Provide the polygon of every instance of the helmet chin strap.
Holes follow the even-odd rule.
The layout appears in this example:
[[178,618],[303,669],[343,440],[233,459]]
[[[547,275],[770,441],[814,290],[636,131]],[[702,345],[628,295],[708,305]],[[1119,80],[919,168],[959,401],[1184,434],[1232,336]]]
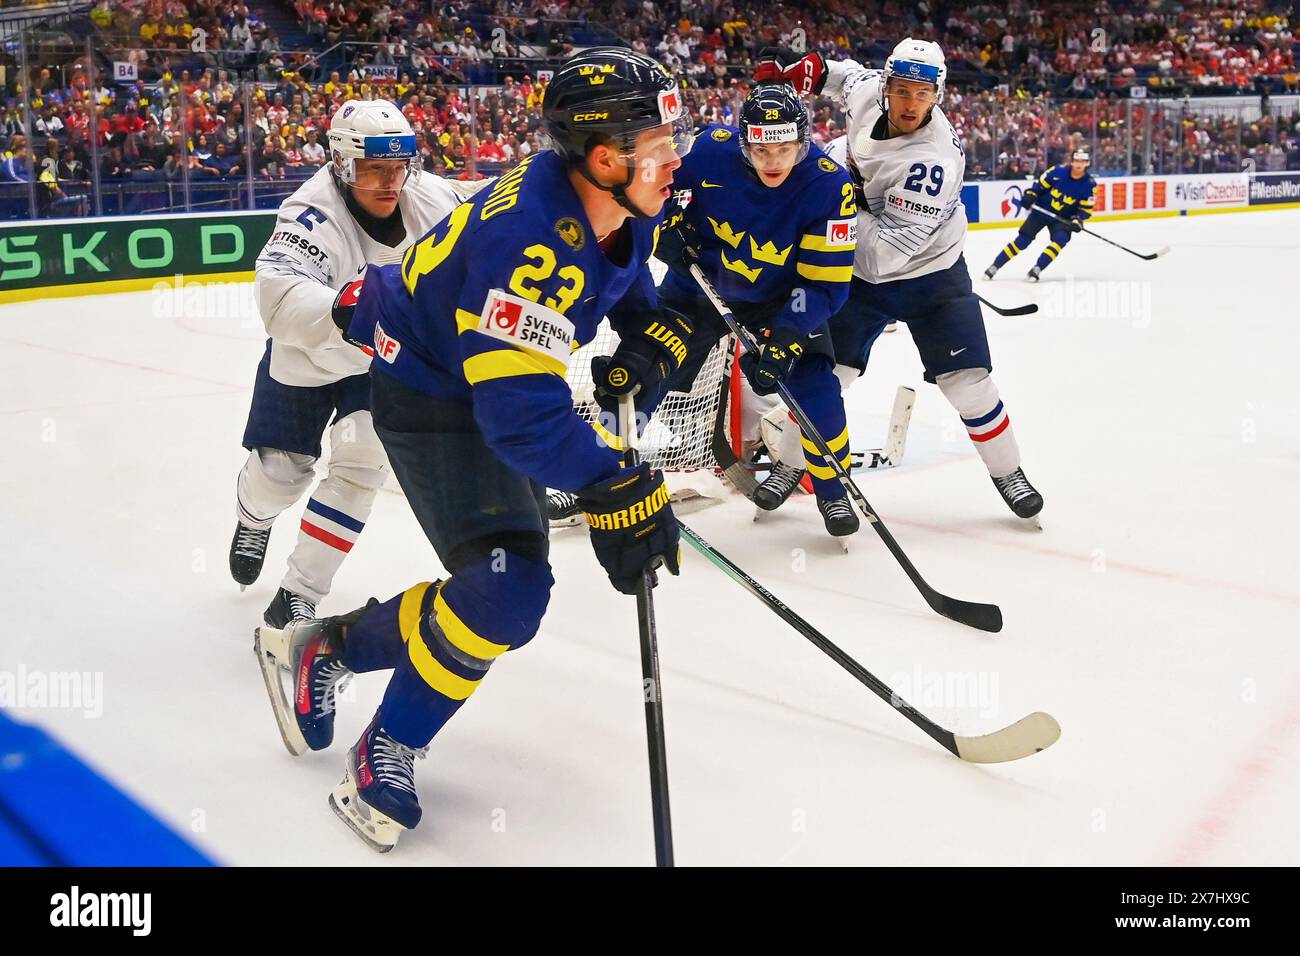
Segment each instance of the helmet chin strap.
[[653,218],[652,214],[647,213],[638,208],[627,196],[626,189],[632,184],[635,174],[635,167],[629,167],[627,177],[623,183],[612,186],[608,186],[601,183],[591,175],[584,160],[578,164],[579,173],[591,184],[601,190],[609,193],[618,205],[637,218],[644,219]]

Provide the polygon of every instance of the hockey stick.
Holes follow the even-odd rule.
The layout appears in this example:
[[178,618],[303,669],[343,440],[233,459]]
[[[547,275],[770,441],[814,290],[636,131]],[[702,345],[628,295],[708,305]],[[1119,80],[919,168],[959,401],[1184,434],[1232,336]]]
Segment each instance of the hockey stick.
[[976,298],[985,306],[1000,315],[1005,316],[1020,316],[1032,314],[1037,312],[1039,308],[1037,304],[1031,303],[1023,306],[1004,308],[998,306],[976,293]]
[[989,734],[973,737],[957,736],[918,711],[759,583],[689,528],[679,522],[682,535],[703,556],[748,591],[845,670],[951,753],[964,760],[975,763],[995,763],[1020,759],[1050,747],[1060,737],[1060,727],[1054,718],[1044,712],[1035,712],[1008,726]]
[[[811,441],[835,473],[837,478],[931,608],[942,616],[984,631],[997,632],[1002,628],[1002,611],[995,605],[963,601],[939,593],[925,581],[879,517],[871,507],[857,486],[793,397],[784,382],[778,382],[778,390],[787,407],[795,417],[804,437]],[[690,266],[690,272],[729,328],[747,350],[757,353],[757,346],[751,334],[741,326],[697,264]]]
[[[637,609],[650,780],[656,859],[656,866],[674,867],[667,770],[666,746],[657,645],[657,634],[652,593],[654,571],[648,570],[643,573],[636,590]],[[635,421],[634,398],[627,394],[619,400],[619,432],[628,446],[624,458],[624,465],[635,466],[640,460],[637,452],[638,434]]]
[[[1080,230],[1141,259],[1148,261],[1156,259],[1170,252],[1170,247],[1166,246],[1153,253],[1147,254],[1141,253],[1106,237],[1082,225]],[[1048,210],[1041,210],[1036,205],[1031,207],[1031,211],[1038,211],[1044,215],[1070,226],[1071,221]]]

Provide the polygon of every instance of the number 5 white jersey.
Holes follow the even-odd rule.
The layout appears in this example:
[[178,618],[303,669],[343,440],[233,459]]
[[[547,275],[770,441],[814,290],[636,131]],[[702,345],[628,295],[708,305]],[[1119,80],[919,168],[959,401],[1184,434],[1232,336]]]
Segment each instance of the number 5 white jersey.
[[263,322],[272,341],[270,377],[287,386],[319,386],[367,371],[370,356],[343,340],[330,315],[336,291],[363,273],[368,263],[398,263],[409,247],[487,181],[464,183],[425,174],[406,182],[398,201],[406,236],[393,247],[372,239],[353,218],[327,164],[295,191],[280,207],[274,231],[256,261],[256,298]]
[[929,121],[913,133],[884,139],[885,121],[881,104],[882,71],[866,69],[852,60],[828,61],[828,74],[822,94],[835,100],[847,114],[847,136],[833,142],[826,152],[835,160],[847,166],[846,151],[860,174],[865,208],[860,209],[854,275],[873,283],[913,278],[949,268],[961,257],[968,223],[961,197],[965,160],[960,142],[942,111],[936,105]]

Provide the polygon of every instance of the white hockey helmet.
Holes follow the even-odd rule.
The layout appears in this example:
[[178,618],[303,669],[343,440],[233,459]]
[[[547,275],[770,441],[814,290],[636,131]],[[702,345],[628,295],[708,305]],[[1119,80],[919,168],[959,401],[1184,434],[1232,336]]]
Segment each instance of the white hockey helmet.
[[886,108],[886,95],[884,91],[889,79],[895,77],[900,79],[933,84],[936,88],[936,104],[942,103],[946,78],[946,64],[942,48],[935,41],[915,40],[909,37],[898,43],[886,61],[884,68],[884,83],[881,88],[882,109]]
[[328,133],[328,140],[334,172],[341,182],[352,185],[356,182],[356,161],[366,159],[407,160],[407,179],[420,172],[420,158],[415,134],[403,113],[393,104],[385,100],[348,100],[333,114]]

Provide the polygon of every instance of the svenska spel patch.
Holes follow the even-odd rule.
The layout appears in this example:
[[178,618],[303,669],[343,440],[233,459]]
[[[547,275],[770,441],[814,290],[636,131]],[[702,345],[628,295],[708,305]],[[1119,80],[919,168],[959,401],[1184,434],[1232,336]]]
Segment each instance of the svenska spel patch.
[[567,368],[575,337],[575,325],[558,312],[543,305],[494,288],[489,294],[482,310],[476,331],[525,351],[553,359]]
[[774,143],[795,141],[799,139],[797,123],[783,123],[785,124],[748,125],[748,140],[752,143]]
[[853,218],[831,220],[827,221],[826,244],[833,247],[846,247],[855,245],[857,238],[857,219]]

